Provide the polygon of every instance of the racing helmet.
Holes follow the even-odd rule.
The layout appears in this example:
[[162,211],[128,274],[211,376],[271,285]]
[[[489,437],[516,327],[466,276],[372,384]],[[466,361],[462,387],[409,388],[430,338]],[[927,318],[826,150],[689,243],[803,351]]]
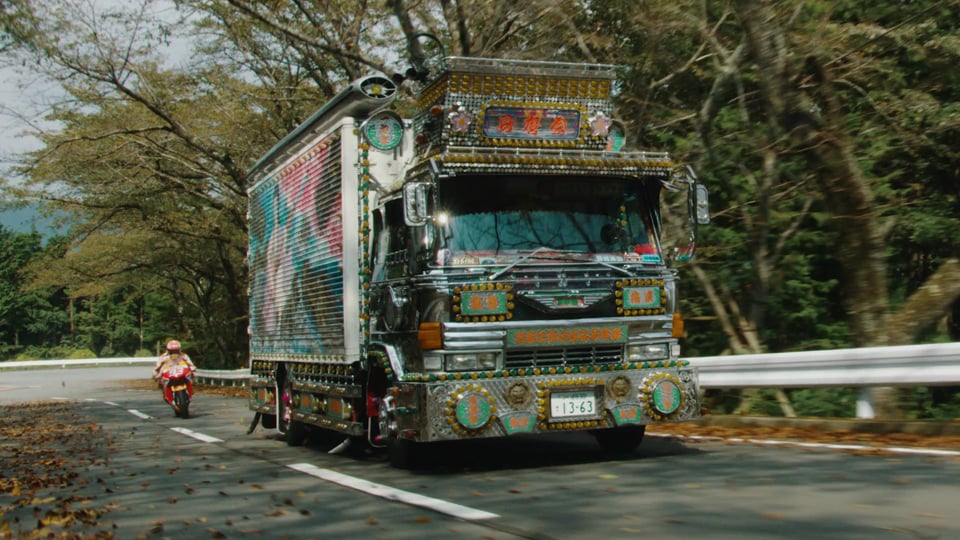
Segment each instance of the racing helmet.
[[181,346],[179,341],[175,340],[170,340],[166,345],[166,349],[171,352],[176,352],[180,351]]

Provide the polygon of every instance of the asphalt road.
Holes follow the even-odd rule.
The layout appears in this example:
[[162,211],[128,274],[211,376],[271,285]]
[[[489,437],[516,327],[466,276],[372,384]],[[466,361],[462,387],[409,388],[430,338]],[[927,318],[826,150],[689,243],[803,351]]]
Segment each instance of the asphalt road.
[[887,538],[960,538],[960,456],[892,454],[690,440],[649,436],[634,454],[616,460],[605,456],[588,435],[564,435],[473,441],[468,444],[444,444],[433,449],[424,470],[407,471],[391,468],[382,454],[355,450],[330,455],[331,443],[292,448],[264,429],[246,433],[251,417],[244,400],[200,393],[194,399],[191,419],[176,419],[157,393],[116,384],[115,379],[146,378],[149,367],[14,372],[0,371],[0,403],[54,399],[76,400],[85,418],[96,421],[111,440],[108,464],[86,468],[81,492],[114,509],[100,518],[120,538],[476,538],[480,539],[775,538],[882,539]]

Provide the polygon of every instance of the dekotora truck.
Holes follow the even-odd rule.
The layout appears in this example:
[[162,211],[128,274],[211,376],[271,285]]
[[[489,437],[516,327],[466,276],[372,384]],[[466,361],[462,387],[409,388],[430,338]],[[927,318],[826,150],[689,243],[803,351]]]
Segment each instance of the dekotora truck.
[[386,448],[394,465],[407,467],[419,448],[430,442],[560,432],[589,432],[605,450],[623,452],[640,444],[647,424],[698,419],[701,412],[697,373],[680,355],[683,320],[679,313],[676,263],[693,257],[697,225],[709,222],[706,191],[689,168],[677,165],[667,153],[628,149],[625,125],[614,114],[615,66],[605,65],[456,57],[446,57],[438,69],[416,82],[416,113],[407,119],[394,111],[401,88],[394,78],[377,74],[355,81],[271,149],[249,172],[250,406],[263,426],[279,429],[294,446],[312,432],[334,434]]

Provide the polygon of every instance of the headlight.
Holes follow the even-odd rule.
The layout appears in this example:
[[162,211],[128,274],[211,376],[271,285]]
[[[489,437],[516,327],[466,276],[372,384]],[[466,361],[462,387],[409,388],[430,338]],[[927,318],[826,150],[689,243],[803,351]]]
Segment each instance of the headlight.
[[443,356],[434,354],[433,355],[425,354],[423,359],[424,371],[427,372],[437,372],[442,370],[443,366]]
[[629,345],[626,350],[627,360],[630,361],[657,360],[669,358],[669,348],[667,343],[658,343],[655,344]]
[[496,369],[498,353],[493,352],[486,352],[482,353],[476,353],[448,355],[446,358],[446,371],[462,371],[491,370]]
[[489,352],[487,353],[480,353],[478,356],[478,360],[480,369],[485,370],[492,370],[497,368],[497,363],[498,353]]

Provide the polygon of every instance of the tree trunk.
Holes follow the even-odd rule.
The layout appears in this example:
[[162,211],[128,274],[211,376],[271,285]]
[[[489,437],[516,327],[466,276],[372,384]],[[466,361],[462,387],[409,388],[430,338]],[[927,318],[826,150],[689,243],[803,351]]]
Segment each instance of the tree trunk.
[[[913,343],[920,333],[934,325],[943,318],[944,313],[960,310],[960,259],[953,258],[944,262],[932,276],[928,278],[920,288],[912,294],[903,307],[889,318],[889,345],[903,345]],[[960,339],[960,335],[953,338]]]
[[[751,55],[756,64],[760,95],[767,113],[772,144],[786,144],[805,155],[816,168],[816,176],[826,204],[832,215],[831,225],[843,240],[836,253],[844,278],[852,342],[857,346],[886,345],[890,342],[887,327],[888,296],[883,231],[877,219],[871,190],[856,160],[853,145],[843,130],[842,111],[834,93],[830,74],[813,55],[808,56],[802,70],[792,73],[789,64],[791,57],[774,11],[769,3],[750,0],[737,0],[734,7],[744,29]],[[902,413],[891,389],[879,388],[873,391],[875,411],[882,417],[901,417]],[[795,83],[802,75],[813,76],[813,80],[805,80],[805,85],[814,87],[815,95],[808,95]]]

